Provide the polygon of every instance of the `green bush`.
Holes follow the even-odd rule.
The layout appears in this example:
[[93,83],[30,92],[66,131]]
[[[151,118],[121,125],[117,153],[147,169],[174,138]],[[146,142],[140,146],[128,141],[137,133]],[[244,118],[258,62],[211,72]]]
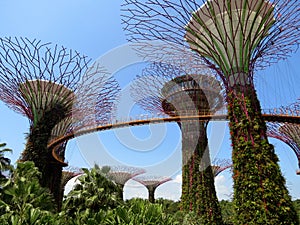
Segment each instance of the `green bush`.
[[[132,199],[124,202],[118,198],[118,188],[116,184],[106,178],[107,171],[96,167],[90,170],[85,169],[85,175],[80,178],[81,184],[76,186],[74,190],[69,193],[64,202],[64,208],[60,213],[56,213],[52,197],[47,189],[40,186],[39,179],[40,173],[32,162],[17,163],[17,168],[12,170],[12,175],[1,183],[0,202],[0,224],[7,225],[29,224],[34,225],[95,225],[172,225],[180,224],[185,225],[194,225],[205,224],[195,212],[186,213],[179,210],[179,202],[175,202],[170,200],[158,199],[154,205],[147,200],[139,199]],[[234,211],[233,202],[222,200],[220,203],[225,224],[229,225],[233,224],[233,217]],[[300,211],[300,200],[296,200],[293,203],[299,217]]]
[[22,163],[18,163],[16,169],[12,173],[12,177],[6,180],[2,187],[2,190],[0,194],[0,213],[2,214],[0,220],[0,224],[47,224],[51,216],[54,211],[54,205],[52,197],[50,193],[47,189],[41,187],[39,181],[40,173],[36,167],[35,167],[33,162],[26,162]]
[[139,199],[133,199],[128,201],[126,205],[120,206],[113,210],[112,214],[114,215],[107,224],[114,225],[112,224],[127,225],[135,225],[139,224],[148,225],[172,225],[179,224],[171,216],[164,213],[163,208],[161,204],[155,204],[151,203],[147,200]]
[[85,172],[79,179],[80,183],[75,186],[73,190],[69,192],[65,199],[63,203],[63,209],[69,216],[73,216],[77,213],[86,212],[86,209],[90,209],[92,214],[100,211],[98,210],[107,210],[112,209],[116,207],[123,202],[119,197],[120,189],[115,183],[107,178],[107,170],[103,171],[97,166],[96,166],[90,170],[86,169],[81,169]]

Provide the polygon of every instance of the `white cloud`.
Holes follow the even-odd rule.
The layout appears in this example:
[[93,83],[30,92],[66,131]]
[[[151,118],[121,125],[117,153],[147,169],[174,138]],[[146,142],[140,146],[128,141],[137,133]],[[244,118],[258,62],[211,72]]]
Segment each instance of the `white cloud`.
[[230,199],[231,193],[232,195],[232,190],[230,182],[224,175],[218,175],[215,179],[215,186],[217,194],[218,199],[220,200],[224,199],[226,200]]
[[176,178],[174,181],[170,181],[158,187],[155,193],[155,197],[156,199],[159,198],[169,199],[175,201],[179,201],[181,196],[181,182],[178,182]]
[[64,196],[65,195],[66,195],[72,190],[75,185],[80,183],[78,178],[82,175],[77,175],[79,176],[74,177],[68,181],[68,182],[65,186]]
[[178,174],[175,178],[174,180],[170,181],[171,182],[179,183],[182,184],[182,174]]
[[124,199],[138,198],[142,198],[147,199],[148,197],[148,192],[146,188],[146,187],[139,183],[133,180],[129,180],[125,185],[124,190]]

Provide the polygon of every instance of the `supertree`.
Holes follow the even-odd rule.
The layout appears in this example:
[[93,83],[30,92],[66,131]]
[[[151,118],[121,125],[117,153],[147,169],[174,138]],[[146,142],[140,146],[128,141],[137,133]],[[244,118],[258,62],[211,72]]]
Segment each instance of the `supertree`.
[[214,176],[215,177],[219,175],[219,174],[227,169],[232,167],[232,163],[231,160],[223,159],[216,159],[218,160],[214,160],[212,167],[213,172]]
[[[67,165],[63,163],[66,143],[56,147],[57,155],[61,158],[61,162],[57,161],[51,154],[51,150],[47,148],[48,142],[55,137],[76,129],[83,129],[84,125],[91,122],[97,123],[108,118],[118,86],[115,81],[111,78],[99,64],[95,63],[88,68],[89,61],[86,56],[82,56],[78,52],[54,45],[24,38],[0,38],[0,92],[1,100],[15,111],[25,116],[29,119],[30,127],[25,148],[20,159],[22,161],[33,161],[42,174],[40,180],[41,185],[49,188],[53,194],[59,209],[60,203],[60,187],[62,172],[62,167]],[[103,107],[102,112],[98,107]]]
[[64,193],[66,184],[73,178],[80,175],[84,173],[80,168],[73,167],[67,166],[69,167],[64,168],[62,172],[61,185],[61,197],[63,198]]
[[112,179],[120,188],[121,192],[120,193],[120,198],[123,199],[123,191],[126,182],[134,177],[144,173],[147,172],[143,169],[134,167],[122,166],[109,166],[109,170],[107,174],[108,176],[108,178]]
[[[186,59],[185,67],[156,62],[152,63],[142,71],[142,73],[132,84],[132,95],[136,102],[147,111],[164,113],[172,117],[176,116],[207,115],[213,114],[223,106],[222,88],[219,83],[210,73],[209,69],[202,68],[201,70],[189,67],[190,63]],[[206,222],[216,219],[220,225],[222,220],[214,185],[214,176],[212,170],[208,146],[208,141],[206,131],[208,120],[180,120],[178,124],[181,130],[182,138],[182,185],[181,208],[184,211],[194,211]]]
[[[233,148],[232,154],[233,166],[234,194],[233,200],[236,213],[236,223],[242,224],[257,223],[273,224],[292,223],[298,219],[278,164],[278,159],[274,151],[274,147],[268,142],[265,122],[262,118],[260,103],[257,97],[253,82],[253,74],[256,69],[261,69],[280,60],[285,59],[296,50],[299,43],[300,17],[299,0],[275,0],[271,1],[261,0],[211,0],[207,1],[193,0],[181,0],[177,1],[161,0],[149,0],[145,1],[127,0],[124,6],[125,13],[124,18],[125,28],[128,32],[129,40],[133,41],[146,42],[159,40],[173,46],[182,45],[189,47],[221,78],[226,89],[226,100],[228,104],[228,112],[230,131]],[[146,57],[154,52],[148,53],[144,51]]]
[[[298,160],[298,170],[296,171],[297,175],[300,175],[300,125],[295,123],[287,122],[268,122],[267,125],[267,135],[270,137],[280,140],[288,145],[294,152],[295,153]],[[299,99],[296,103],[289,105],[291,106],[283,107],[282,110],[284,111],[295,112],[300,110],[300,103]]]
[[148,198],[149,202],[154,203],[155,201],[155,191],[157,187],[171,180],[173,180],[172,179],[168,177],[156,176],[151,176],[147,175],[149,176],[137,176],[132,179],[140,183],[146,187],[148,191]]

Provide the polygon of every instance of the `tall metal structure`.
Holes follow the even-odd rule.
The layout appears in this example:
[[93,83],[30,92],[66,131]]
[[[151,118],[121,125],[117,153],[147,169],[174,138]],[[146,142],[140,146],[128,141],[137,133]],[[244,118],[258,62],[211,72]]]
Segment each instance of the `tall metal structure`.
[[[223,102],[222,89],[219,82],[214,77],[210,75],[209,70],[202,70],[190,68],[185,65],[187,69],[173,65],[162,63],[152,63],[142,71],[142,75],[137,77],[132,86],[132,95],[136,102],[147,111],[164,113],[170,116],[210,115],[222,108]],[[178,122],[182,136],[182,185],[181,208],[185,211],[194,211],[209,221],[211,217],[215,218],[219,216],[221,221],[220,211],[214,185],[214,177],[211,166],[206,129],[208,121],[191,120],[189,121],[182,121]]]
[[[254,87],[253,80],[254,71],[265,67],[280,60],[285,59],[296,50],[300,42],[299,36],[300,26],[300,2],[296,0],[276,0],[272,1],[260,0],[211,0],[207,1],[193,0],[181,0],[177,1],[159,0],[140,1],[134,0],[126,0],[124,7],[125,12],[124,19],[125,28],[130,41],[146,42],[159,40],[176,47],[176,45],[189,47],[221,78],[226,89],[226,100],[228,104],[229,123],[233,149],[234,197],[233,201],[236,207],[236,219],[240,224],[255,223],[262,220],[267,224],[272,224],[290,221],[296,221],[296,214],[291,199],[285,186],[285,181],[277,164],[278,159],[267,139],[265,122],[262,118],[260,104]],[[152,57],[153,52],[148,53],[144,51],[145,57]],[[273,179],[269,178],[271,173]],[[280,199],[284,199],[283,203]]]
[[134,177],[144,173],[146,172],[144,169],[132,167],[122,166],[109,166],[110,169],[108,173],[107,172],[108,178],[109,178],[116,182],[116,183],[120,188],[121,189],[120,198],[123,199],[123,191],[126,182]]
[[140,183],[146,187],[148,191],[148,198],[149,202],[154,203],[155,203],[155,190],[161,185],[171,180],[173,180],[172,179],[168,177],[155,176],[151,176],[147,175],[149,176],[137,176],[132,179]]
[[62,167],[66,165],[63,162],[66,143],[57,147],[58,154],[62,160],[59,162],[52,156],[51,151],[46,147],[49,141],[58,136],[77,129],[82,129],[87,124],[101,122],[109,117],[118,88],[117,84],[105,71],[100,65],[95,63],[90,68],[88,65],[89,61],[86,56],[82,56],[78,52],[35,40],[31,40],[24,38],[0,38],[0,94],[1,99],[9,107],[15,111],[27,117],[30,123],[30,127],[25,148],[20,159],[23,161],[33,161],[40,171],[42,175],[40,179],[41,185],[49,188],[53,194],[59,209],[60,203],[60,187],[62,172]]

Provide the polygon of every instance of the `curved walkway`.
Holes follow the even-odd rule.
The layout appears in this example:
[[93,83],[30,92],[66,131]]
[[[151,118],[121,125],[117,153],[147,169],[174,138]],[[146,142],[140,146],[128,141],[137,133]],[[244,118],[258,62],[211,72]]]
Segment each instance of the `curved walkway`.
[[[168,115],[162,114],[152,115],[152,118],[148,118],[149,115],[140,115],[138,119],[129,118],[124,121],[116,120],[108,124],[104,124],[99,126],[88,128],[77,132],[73,132],[60,137],[56,139],[49,143],[48,148],[52,150],[52,155],[57,161],[65,166],[68,164],[61,160],[55,151],[55,147],[63,143],[64,142],[79,136],[95,132],[112,129],[126,127],[130,126],[145,125],[152,123],[156,123],[177,122],[187,120],[194,120],[227,121],[227,114],[221,112],[220,114],[210,115],[195,115],[171,117],[165,117]],[[262,115],[265,121],[272,122],[288,122],[293,123],[300,124],[300,111],[296,111],[279,109],[273,109],[271,110],[263,110]]]

